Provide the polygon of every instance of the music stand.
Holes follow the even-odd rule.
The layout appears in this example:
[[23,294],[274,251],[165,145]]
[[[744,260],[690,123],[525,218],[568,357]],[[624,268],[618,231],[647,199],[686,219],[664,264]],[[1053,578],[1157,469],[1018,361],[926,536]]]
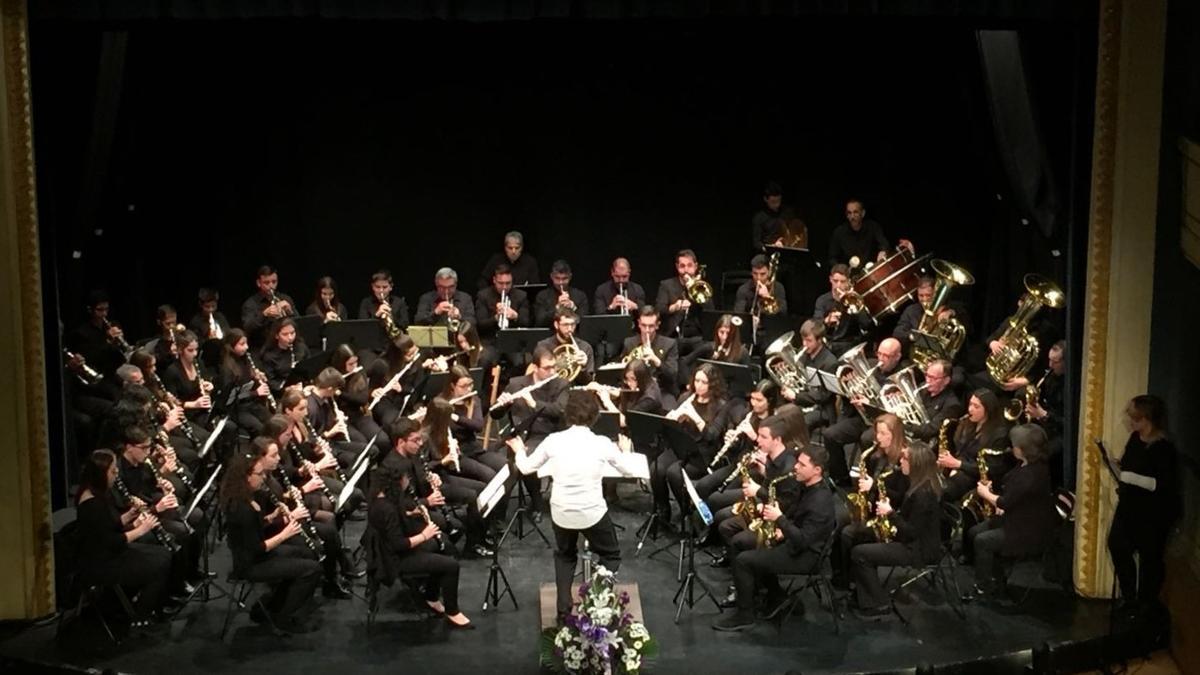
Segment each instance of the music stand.
[[942,340],[932,335],[916,330],[912,330],[909,335],[912,345],[912,350],[921,349],[927,353],[935,355],[938,358],[949,358],[945,350],[945,345]]
[[298,362],[285,379],[285,387],[292,384],[305,384],[312,381],[324,368],[328,367],[332,356],[332,352],[320,351]]
[[602,410],[596,422],[592,427],[593,433],[603,436],[615,441],[619,438],[619,423],[620,413]]
[[325,350],[322,340],[322,327],[324,323],[324,319],[322,316],[310,315],[293,316],[293,320],[296,326],[297,335],[311,349],[316,350],[319,345],[321,351]]
[[497,332],[495,345],[498,352],[507,354],[520,353],[531,353],[541,340],[551,337],[554,332],[549,328],[509,328]]
[[334,512],[335,514],[341,511],[351,499],[357,484],[365,474],[370,465],[370,461],[360,461],[361,457],[366,456],[369,446],[356,461],[357,468],[343,487],[334,506]]
[[[625,416],[630,438],[635,449],[640,448],[650,449],[657,443],[663,424],[667,418],[662,416],[638,411],[628,411]],[[655,527],[658,517],[657,512],[652,502],[650,512],[635,531],[638,542],[635,552],[635,558],[639,555],[647,538],[658,538],[657,531]],[[656,463],[649,463],[649,470],[654,472]]]
[[523,284],[513,284],[512,289],[525,291],[531,301],[534,294],[538,291],[540,291],[548,287],[548,283],[531,282]]
[[[520,609],[506,575],[499,562],[499,552],[521,513],[519,509],[510,519],[493,549],[482,609],[486,613],[490,607],[497,610],[502,599],[506,594],[510,599],[516,611]],[[477,498],[477,506],[482,518],[487,518],[506,495],[505,485],[511,474],[507,464],[501,469],[481,492]]]
[[778,338],[789,331],[793,329],[793,319],[785,313],[781,312],[777,314],[760,316],[760,320],[759,327],[763,335],[762,339],[757,343],[761,345],[770,345]]
[[615,362],[597,366],[595,374],[595,381],[601,384],[618,387],[622,387],[625,367],[625,364],[621,362]]
[[[696,518],[686,516],[687,532],[681,541],[682,557],[686,560],[687,572],[680,581],[680,585],[673,599],[673,604],[677,605],[674,621],[678,624],[685,603],[689,609],[694,608],[696,602],[706,596],[717,606],[719,612],[723,611],[710,587],[695,571],[695,553],[697,533]],[[713,524],[713,516],[706,503],[700,499],[689,476],[684,471],[683,476],[685,488],[696,511],[706,528]],[[695,593],[696,583],[700,586],[702,591],[697,599]]]
[[[225,587],[215,580],[214,576],[209,574],[209,561],[212,550],[210,543],[210,537],[206,534],[202,537],[201,550],[201,565],[204,573],[202,578],[196,585],[180,607],[171,614],[176,617],[192,601],[199,595],[205,603],[213,598],[210,588],[215,588],[218,593],[217,598],[229,597],[229,592]],[[221,473],[223,466],[218,464],[202,488],[196,495],[183,518],[185,526],[188,519],[201,502],[205,496],[211,493],[216,483],[217,476]],[[189,525],[188,530],[192,532]]]
[[423,349],[446,348],[454,346],[450,339],[448,327],[444,326],[421,326],[409,325],[408,334],[416,346]]
[[727,362],[707,359],[697,359],[701,363],[707,363],[717,368],[724,376],[730,396],[747,397],[756,383],[750,366]]
[[777,252],[781,254],[781,257],[800,254],[808,255],[811,251],[807,248],[769,245],[764,245],[763,249],[768,255]]
[[752,315],[746,312],[703,310],[700,317],[701,334],[705,340],[711,339],[715,332],[717,323],[723,315],[742,318],[741,324],[738,328],[743,345],[753,345],[754,337]]
[[198,452],[198,456],[201,460],[206,456],[215,442],[221,435],[230,418],[226,416],[221,418],[206,442]]
[[[551,544],[537,521],[534,520],[527,501],[531,498],[527,494],[522,474],[515,477],[516,486],[517,510],[511,520],[517,524],[517,533],[518,539],[522,540],[531,533],[525,530],[526,523],[531,526],[549,548]],[[510,426],[508,433],[508,438],[519,437],[524,441],[535,420],[540,416],[540,411],[535,411],[519,424],[513,422],[511,405],[508,411]],[[525,519],[518,519],[520,515],[524,515]]]
[[387,334],[378,320],[374,319],[348,320],[325,323],[322,332],[325,343],[333,349],[342,344],[350,345],[355,352],[365,349],[378,353],[383,351],[388,343]]
[[[700,455],[700,449],[695,439],[685,431],[681,423],[666,419],[661,428],[662,438],[684,464],[694,455]],[[680,537],[676,542],[667,543],[649,554],[647,558],[653,558],[657,555],[673,547],[678,543],[680,547],[677,558],[677,580],[682,581],[684,577],[684,565],[686,552],[685,541],[691,539],[686,530],[686,522],[689,514],[686,509],[686,504],[680,504],[681,520],[679,529]]]
[[615,348],[618,352],[626,337],[633,335],[635,315],[605,314],[598,315],[586,315],[581,317],[577,331],[581,339],[585,340],[598,349],[597,359],[600,360],[599,348],[601,344],[607,345],[604,350],[603,358],[608,358]]

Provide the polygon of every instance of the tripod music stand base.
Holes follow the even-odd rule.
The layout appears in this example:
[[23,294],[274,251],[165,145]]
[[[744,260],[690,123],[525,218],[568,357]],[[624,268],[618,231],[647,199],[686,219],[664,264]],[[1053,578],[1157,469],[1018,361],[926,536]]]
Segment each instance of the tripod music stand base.
[[[525,509],[522,505],[511,517],[495,546],[489,571],[489,575],[485,591],[485,596],[482,606],[482,611],[487,612],[489,607],[498,609],[502,598],[507,594],[514,605],[514,609],[520,610],[506,575],[499,563],[499,556],[501,548],[514,527],[518,522],[522,514],[527,514]],[[502,581],[504,590],[499,587]]]

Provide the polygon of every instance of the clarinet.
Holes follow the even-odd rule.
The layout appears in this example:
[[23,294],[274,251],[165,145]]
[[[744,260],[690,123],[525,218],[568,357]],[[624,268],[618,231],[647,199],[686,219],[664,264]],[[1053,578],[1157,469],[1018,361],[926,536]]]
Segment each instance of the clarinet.
[[[708,467],[708,471],[711,473],[713,468],[717,466],[720,461],[725,455],[737,442],[742,434],[736,427],[732,431],[737,433],[733,437],[727,440],[714,456]],[[743,424],[748,423],[754,413],[751,410],[737,426],[739,427]]]
[[[313,426],[310,419],[306,416],[304,420],[305,425],[310,437],[312,437],[314,445],[319,445],[323,441],[326,446],[326,452],[332,456],[332,448],[327,441],[321,438]],[[348,479],[340,465],[340,463],[336,463],[334,469],[339,479],[344,483],[348,483]]]
[[[153,526],[152,531],[155,537],[161,545],[173,554],[177,553],[181,550],[181,546],[170,533],[165,530],[161,523],[157,523]],[[124,482],[122,478],[118,475],[115,479],[113,486],[124,500],[132,506],[135,504],[134,499]],[[146,505],[136,507],[142,515],[152,515]]]
[[[200,449],[202,446],[195,434],[191,421],[187,418],[185,410],[180,427],[184,435],[193,446]],[[159,375],[156,372],[152,373],[156,386],[166,397],[166,402],[173,407],[182,407],[178,399],[170,392],[165,387]]]
[[[264,373],[258,368],[248,350],[246,355],[247,362],[251,371],[252,377],[262,383],[267,383],[268,381]],[[268,409],[273,413],[277,412],[278,404],[268,384],[268,390],[266,396]]]
[[[323,562],[325,558],[323,547],[310,519],[309,520],[297,521],[300,527],[299,533],[308,547],[316,556],[319,562]],[[280,499],[272,490],[264,485],[262,489],[276,508],[282,507],[286,510],[287,508]]]
[[[293,463],[297,466],[301,466],[300,458],[294,440],[289,440],[287,448],[292,455]],[[320,483],[320,488],[325,497],[333,504],[336,505],[337,501],[327,485],[321,480],[319,475],[316,475]],[[286,485],[291,486],[290,479],[287,480],[286,473],[280,468],[280,472]]]
[[[409,495],[413,498],[418,510],[423,518],[426,526],[432,523],[428,508],[419,501],[412,489],[411,484],[409,487]],[[445,543],[441,533],[435,535],[439,553],[444,552],[445,548]]]
[[[173,474],[178,477],[181,483],[186,487],[190,489],[195,489],[191,480],[187,475],[185,471],[177,470]],[[170,448],[166,441],[166,434],[160,428],[159,433],[153,438],[165,452]],[[170,454],[174,457],[178,468],[178,459],[173,450],[170,450]]]

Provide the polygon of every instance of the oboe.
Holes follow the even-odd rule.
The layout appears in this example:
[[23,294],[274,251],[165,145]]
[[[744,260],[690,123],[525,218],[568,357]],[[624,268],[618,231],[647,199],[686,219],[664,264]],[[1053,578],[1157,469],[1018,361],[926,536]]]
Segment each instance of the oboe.
[[[309,519],[296,521],[300,528],[300,534],[306,544],[310,549],[317,556],[318,562],[323,562],[325,558],[323,547],[312,523]],[[270,488],[264,485],[262,489],[266,494],[272,503],[277,509],[281,507],[286,511],[289,511],[279,498]]]
[[[180,544],[174,538],[160,523],[156,523],[152,529],[154,536],[161,545],[173,554],[179,552],[181,548]],[[124,483],[122,478],[118,475],[115,479],[113,486],[124,500],[139,511],[143,515],[147,516],[151,515],[149,507],[144,504],[138,506],[133,497]]]

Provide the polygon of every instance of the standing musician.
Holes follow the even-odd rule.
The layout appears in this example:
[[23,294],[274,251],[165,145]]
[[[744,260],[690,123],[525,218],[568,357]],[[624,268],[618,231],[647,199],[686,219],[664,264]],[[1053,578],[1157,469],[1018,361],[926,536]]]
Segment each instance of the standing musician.
[[[957,501],[974,489],[979,477],[978,455],[982,448],[1001,452],[1008,446],[1008,428],[1003,416],[1003,409],[996,394],[987,389],[977,389],[969,399],[965,419],[960,421],[952,439],[953,448],[948,452],[939,452],[937,463],[940,468],[950,470],[952,474],[945,481],[944,499]],[[998,481],[1012,465],[1006,452],[1005,456],[994,456],[987,459],[990,480]]]
[[[994,594],[1000,590],[1004,579],[1002,558],[1010,559],[1039,554],[1051,545],[1056,526],[1060,521],[1055,506],[1045,452],[1046,433],[1035,425],[1018,425],[1009,432],[1013,455],[1020,464],[1004,475],[1001,484],[992,480],[978,483],[975,489],[978,496],[994,509],[996,515],[971,527],[966,538],[973,549],[976,582],[972,592],[976,595]],[[994,485],[1002,486],[997,490]]]
[[493,254],[486,263],[477,282],[477,287],[481,289],[486,288],[493,278],[495,268],[502,264],[507,265],[512,272],[514,283],[520,285],[534,284],[539,282],[540,277],[538,264],[534,258],[525,251],[523,236],[519,231],[510,231],[504,237],[504,252]]
[[962,414],[962,404],[951,386],[952,376],[952,366],[949,360],[942,359],[934,359],[924,366],[924,388],[920,393],[920,404],[924,407],[929,423],[911,428],[910,432],[914,438],[928,442],[935,440],[943,420],[959,418]]
[[325,367],[315,378],[311,387],[307,388],[308,419],[316,433],[332,446],[335,457],[343,468],[350,468],[366,446],[365,436],[356,428],[350,426],[348,418],[336,401],[338,394],[346,385],[344,376],[334,367]]
[[445,551],[442,543],[445,536],[438,525],[430,519],[427,507],[418,500],[410,471],[394,466],[380,466],[371,473],[367,525],[362,540],[362,547],[366,551],[368,571],[373,583],[391,586],[401,574],[428,574],[429,582],[424,585],[425,602],[434,613],[444,616],[453,628],[475,628],[470,620],[461,611],[458,604],[459,562]]
[[223,479],[220,494],[220,506],[225,515],[227,539],[233,560],[233,575],[237,578],[272,584],[270,594],[259,601],[270,616],[263,616],[258,606],[251,612],[251,618],[261,623],[269,619],[277,628],[290,633],[308,633],[317,629],[303,617],[302,610],[311,599],[322,574],[321,567],[310,550],[302,543],[300,522],[286,518],[281,530],[267,537],[263,509],[255,497],[263,485],[264,471],[256,457],[237,454]]
[[274,322],[289,316],[293,317],[297,314],[296,305],[290,296],[276,291],[278,284],[278,273],[271,265],[263,265],[258,269],[256,283],[258,291],[243,303],[241,313],[242,326],[250,339],[252,347],[257,348],[266,341],[268,330]]
[[664,395],[676,393],[679,371],[679,354],[676,340],[658,334],[660,323],[658,311],[652,306],[646,305],[640,310],[637,321],[638,334],[625,339],[620,357],[626,361],[636,358],[645,362]]
[[186,329],[176,340],[179,351],[179,359],[167,367],[162,379],[166,388],[183,406],[189,419],[197,424],[209,413],[213,406],[211,398],[213,387],[213,381],[203,378],[202,365],[198,357],[199,347],[197,336]]
[[[826,445],[830,450],[830,459],[829,474],[835,481],[844,482],[848,475],[849,460],[845,449],[850,446],[851,455],[860,449],[863,434],[868,428],[861,412],[861,406],[872,402],[852,398],[849,405],[843,407],[841,419],[826,429],[823,434]],[[902,349],[898,340],[889,337],[881,341],[876,350],[876,359],[868,364],[874,368],[872,375],[878,385],[882,385],[887,382],[887,378],[902,369]]]
[[682,479],[685,471],[693,481],[704,475],[727,431],[734,428],[745,415],[747,406],[743,400],[729,400],[724,378],[720,370],[712,364],[701,364],[692,376],[692,393],[678,406],[666,414],[667,418],[681,423],[683,427],[696,441],[700,453],[680,458],[672,447],[664,449],[656,460],[656,470],[652,482],[655,503],[660,512],[669,515],[670,508],[665,489],[668,485],[684,513],[688,513],[691,502]]
[[725,464],[695,482],[694,486],[699,497],[703,498],[715,514],[730,507],[742,498],[742,485],[729,479],[745,452],[753,452],[758,435],[758,429],[763,421],[775,414],[778,388],[771,379],[762,379],[749,394],[749,412],[737,422],[736,426],[725,432],[723,444],[729,446],[722,460]]
[[73,331],[68,338],[69,349],[84,358],[88,364],[108,379],[115,373],[116,369],[126,361],[125,349],[121,346],[125,339],[122,329],[108,319],[110,308],[110,300],[104,291],[90,291],[87,307],[87,320]]
[[857,613],[860,617],[870,619],[888,615],[892,611],[878,574],[878,567],[919,566],[937,562],[941,554],[940,525],[941,486],[934,453],[926,443],[916,442],[904,450],[900,457],[898,473],[908,478],[902,501],[879,500],[875,507],[875,516],[886,530],[890,541],[874,541],[856,544],[851,550],[850,557],[856,588]]
[[546,327],[550,326],[558,309],[565,308],[578,312],[582,307],[585,311],[587,307],[587,297],[583,291],[570,285],[572,278],[572,272],[569,264],[564,260],[556,260],[552,265],[550,275],[550,286],[537,294],[534,299],[533,309],[535,326]]
[[[535,347],[531,360],[534,367],[529,375],[512,378],[490,413],[493,419],[500,419],[509,414],[514,429],[530,424],[523,444],[532,452],[536,451],[539,444],[550,434],[558,430],[562,421],[570,384],[556,375],[555,368],[556,364],[553,354],[544,347]],[[535,473],[521,477],[530,498],[530,511],[535,522],[541,522],[544,502],[541,492],[541,482]],[[533,385],[541,385],[531,391],[522,391]]]
[[751,362],[750,350],[743,345],[739,326],[742,318],[726,314],[717,319],[711,341],[703,342],[682,361],[682,377],[687,380],[698,361],[702,359],[748,366]]
[[762,195],[763,205],[753,216],[751,221],[752,229],[752,241],[751,250],[757,252],[763,250],[765,246],[784,246],[783,235],[783,224],[800,218],[792,207],[783,204],[783,190],[779,183],[772,181],[766,184]]
[[116,504],[113,485],[118,475],[116,456],[109,450],[94,450],[83,464],[76,501],[76,530],[78,534],[77,556],[80,578],[85,584],[118,585],[132,593],[135,625],[165,621],[165,616],[161,612],[165,589],[170,573],[172,554],[166,547],[147,535],[160,523],[150,510],[144,511],[131,507],[119,509]]
[[[834,394],[819,384],[797,392],[785,387],[780,392],[781,397],[803,409],[804,421],[809,431],[832,424],[838,421]],[[835,373],[839,365],[837,357],[826,347],[825,340],[826,331],[825,324],[818,320],[808,319],[802,323],[800,330],[802,352],[799,357],[799,366],[810,368],[829,373]]]
[[359,358],[348,345],[343,344],[335,348],[331,357],[330,365],[343,377],[343,384],[336,396],[337,405],[344,414],[355,438],[368,442],[375,438],[378,447],[388,447],[386,436],[372,414],[365,412],[371,401],[371,388],[367,372],[359,365]]
[[458,274],[452,268],[442,267],[435,274],[435,290],[424,293],[420,296],[413,322],[418,325],[443,325],[457,328],[461,321],[477,322],[472,301],[469,295],[457,289]]
[[440,396],[447,401],[455,401],[450,418],[450,430],[458,445],[462,471],[464,475],[487,484],[508,463],[503,453],[486,449],[477,437],[483,433],[485,424],[482,399],[475,390],[475,383],[469,371],[461,365],[455,365],[450,368],[446,386]]
[[829,347],[835,356],[839,356],[856,344],[864,337],[871,324],[871,318],[868,312],[845,302],[847,294],[851,292],[850,269],[846,264],[838,264],[831,267],[829,278],[831,290],[816,299],[813,318],[825,324]]
[[363,320],[374,318],[381,318],[387,312],[391,313],[393,323],[399,328],[403,330],[409,325],[409,312],[405,297],[393,294],[394,287],[393,278],[389,270],[381,269],[371,275],[370,284],[370,295],[362,300],[358,309],[357,318]]
[[267,376],[272,393],[277,397],[281,395],[288,377],[297,364],[309,357],[309,349],[299,336],[294,318],[284,318],[274,324],[271,330],[268,344],[262,349],[260,361],[263,371]]
[[551,351],[560,345],[571,344],[581,353],[582,367],[579,374],[576,378],[575,382],[585,382],[593,380],[596,366],[594,352],[591,344],[586,341],[575,338],[575,332],[578,326],[580,317],[575,310],[560,306],[555,312],[555,316],[553,322],[554,334],[538,342],[536,346],[545,347]]
[[768,286],[770,274],[770,265],[768,257],[763,254],[757,254],[750,260],[751,272],[751,279],[742,284],[736,291],[734,309],[734,313],[753,313],[756,317],[761,313],[766,313],[762,307],[762,301],[766,298],[774,298],[778,305],[778,309],[768,313],[787,315],[787,299],[784,287],[777,279]]
[[[320,522],[335,523],[334,504],[326,494],[333,495],[332,489],[320,474],[319,469],[305,458],[293,430],[293,422],[291,414],[278,414],[272,416],[263,427],[261,436],[275,440],[279,450],[279,462],[273,473],[278,480],[294,487],[300,492],[301,499],[314,521]],[[297,407],[302,411],[306,409],[305,404]],[[326,466],[333,467],[332,463],[326,462]]]
[[[756,589],[760,582],[766,587],[767,597],[763,607],[765,618],[773,618],[785,605],[786,595],[779,585],[777,575],[791,573],[810,574],[820,562],[819,551],[834,530],[836,520],[833,494],[824,480],[824,465],[828,455],[822,446],[811,445],[799,451],[793,469],[793,476],[800,485],[799,494],[782,509],[773,503],[763,506],[761,516],[764,520],[775,524],[775,544],[768,548],[744,551],[734,560],[733,573],[737,591],[736,612],[714,622],[713,629],[725,631],[739,631],[752,627],[756,621],[755,612]],[[759,433],[771,426],[770,422],[764,422]]]
[[206,340],[221,340],[231,327],[225,315],[218,310],[219,294],[216,290],[208,288],[200,288],[198,292],[198,311],[189,322],[188,327],[191,331]]
[[346,320],[348,317],[348,313],[338,294],[337,285],[333,278],[328,275],[318,278],[313,300],[303,313],[309,316],[322,316],[324,323]]
[[475,307],[476,325],[481,336],[493,340],[497,332],[502,328],[528,327],[530,323],[530,313],[528,297],[524,290],[513,289],[513,275],[508,265],[501,263],[495,267],[491,280],[491,285],[478,291],[476,295]]
[[595,290],[593,297],[592,312],[597,315],[606,314],[617,314],[635,316],[639,308],[646,304],[646,295],[642,286],[631,280],[631,265],[626,258],[620,257],[613,260],[610,269],[610,279],[600,284]]
[[[866,219],[866,210],[863,201],[859,199],[851,199],[846,202],[845,212],[846,220],[834,228],[830,238],[829,253],[829,265],[847,264],[852,269],[861,267],[872,261],[881,262],[888,256],[890,246],[880,225],[876,221]],[[901,238],[899,245],[912,250],[912,243]]]
[[229,329],[221,341],[223,346],[218,379],[219,391],[230,391],[235,387],[241,387],[252,381],[256,383],[254,388],[244,395],[240,394],[235,403],[233,416],[236,424],[250,435],[255,436],[261,432],[263,426],[273,412],[269,407],[268,398],[271,394],[266,375],[257,369],[257,364],[251,365],[249,354],[249,342],[244,332],[240,329]]
[[578,537],[581,533],[606,569],[617,572],[621,561],[619,544],[602,491],[604,469],[611,467],[624,476],[633,476],[633,467],[627,460],[628,448],[620,448],[611,440],[590,431],[599,416],[599,404],[591,393],[584,391],[570,391],[567,397],[564,413],[565,430],[551,434],[531,452],[518,436],[507,442],[516,454],[515,461],[517,468],[526,475],[536,475],[539,468],[548,462],[552,479],[551,514],[556,543],[555,570],[557,594],[557,614],[561,623],[573,605],[571,588],[576,566]]
[[263,484],[259,494],[263,497],[258,500],[262,513],[267,513],[268,533],[274,534],[290,521],[311,521],[311,527],[302,523],[308,537],[315,535],[315,541],[298,538],[315,554],[321,553],[325,557],[321,560],[324,576],[323,596],[333,599],[348,599],[352,597],[338,573],[339,566],[343,575],[357,576],[353,563],[345,551],[337,525],[331,520],[317,520],[306,507],[302,496],[297,496],[298,489],[288,491],[276,477],[281,466],[281,452],[276,439],[268,437],[258,437],[251,443],[252,455],[256,457],[263,474]]
[[386,430],[408,406],[411,398],[417,396],[424,388],[427,372],[420,364],[420,350],[408,335],[401,335],[389,342],[382,356],[371,363],[367,371],[372,403],[378,400],[373,411],[376,421]]
[[715,306],[711,297],[703,305],[694,308],[687,291],[688,284],[698,278],[699,268],[696,254],[690,248],[678,251],[675,257],[676,276],[661,281],[658,288],[655,306],[660,316],[664,317],[664,332],[678,336],[680,355],[686,355],[702,341],[702,334],[700,326],[700,315],[703,310],[713,310]]

